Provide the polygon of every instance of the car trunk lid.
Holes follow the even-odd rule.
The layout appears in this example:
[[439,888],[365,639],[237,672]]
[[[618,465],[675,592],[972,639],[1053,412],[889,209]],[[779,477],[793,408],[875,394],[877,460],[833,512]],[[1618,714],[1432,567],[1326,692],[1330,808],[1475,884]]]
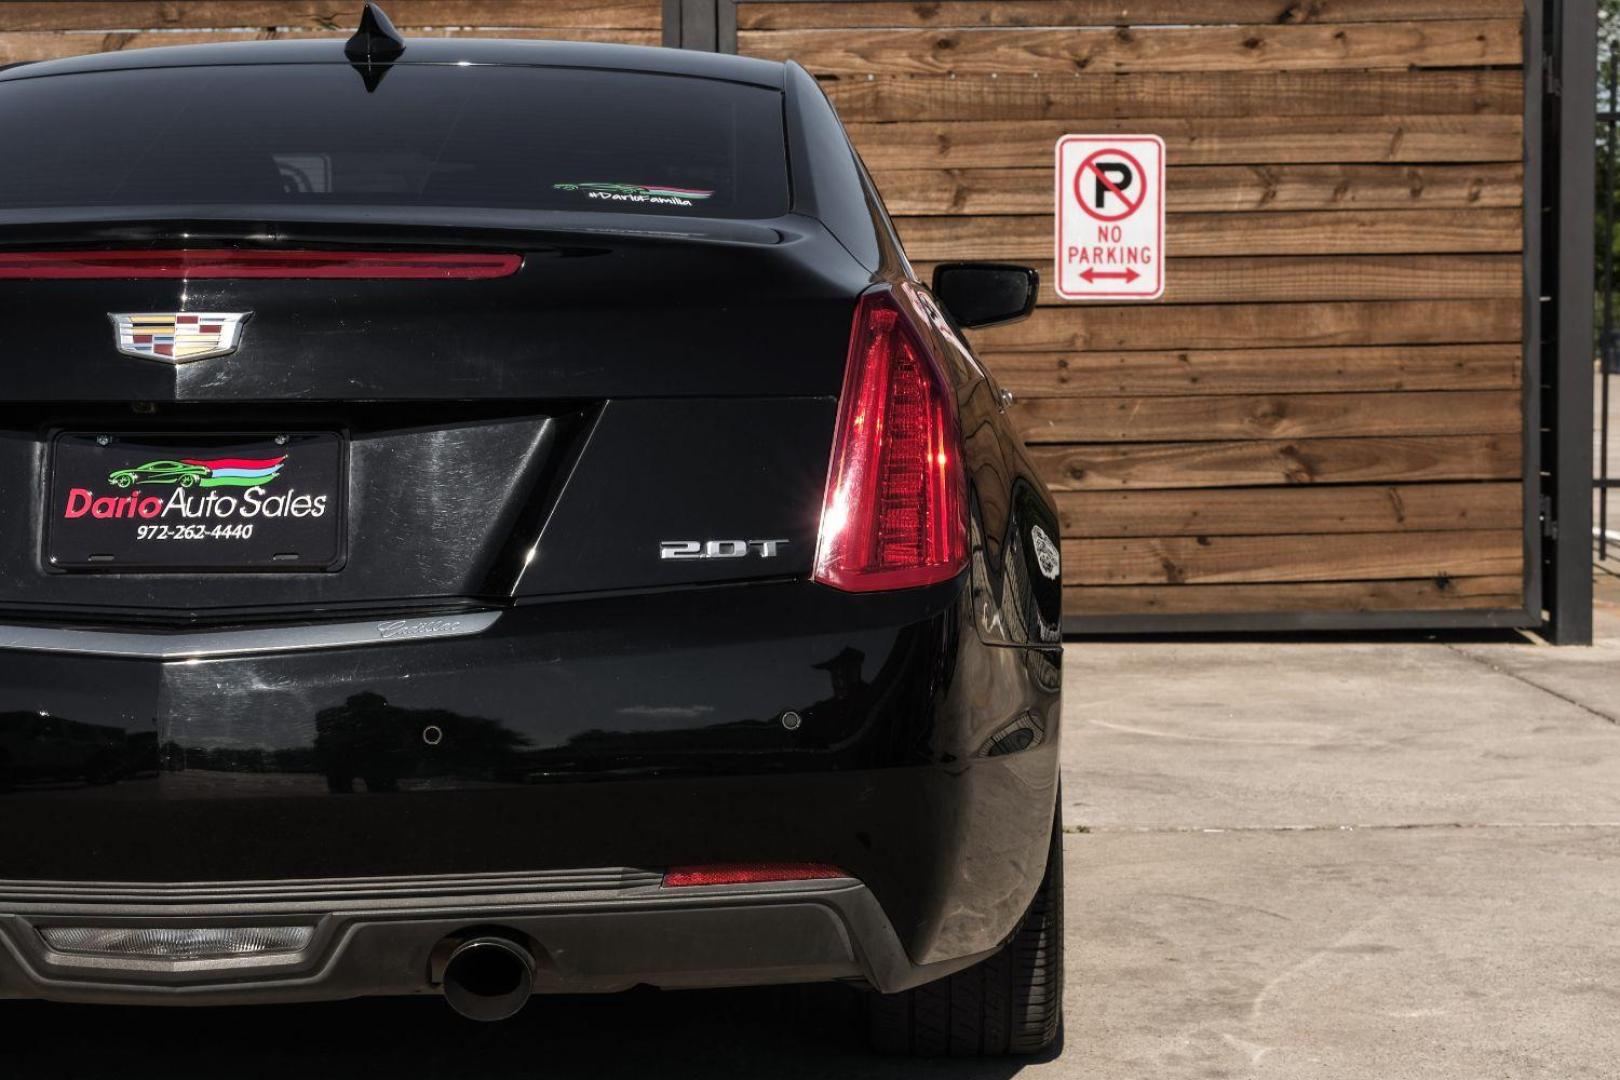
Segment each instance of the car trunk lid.
[[[0,526],[0,574],[10,615],[201,621],[504,602],[511,598],[797,575],[809,564],[853,305],[866,273],[815,223],[793,217],[769,224],[684,220],[677,236],[641,217],[555,215],[546,229],[279,225],[275,245],[251,244],[247,223],[143,221],[47,230],[0,252],[0,269],[22,252],[148,251],[182,236],[199,250],[514,256],[514,272],[475,279],[59,277],[9,280],[3,296],[14,376],[0,399],[0,504],[14,507]],[[298,463],[318,457],[331,512],[343,514],[340,557],[284,566],[244,565],[62,562],[50,538],[72,507],[85,525],[125,496],[156,493],[106,524],[129,532],[156,495],[185,504],[190,478],[143,474],[215,466],[230,474],[201,480],[223,499],[273,467],[259,495],[299,484]],[[243,336],[234,353],[184,363],[127,354],[115,314],[238,316]],[[743,542],[743,557],[687,560],[662,558],[664,540]],[[81,478],[58,479],[65,444],[83,459]],[[781,540],[770,558],[747,544]]]

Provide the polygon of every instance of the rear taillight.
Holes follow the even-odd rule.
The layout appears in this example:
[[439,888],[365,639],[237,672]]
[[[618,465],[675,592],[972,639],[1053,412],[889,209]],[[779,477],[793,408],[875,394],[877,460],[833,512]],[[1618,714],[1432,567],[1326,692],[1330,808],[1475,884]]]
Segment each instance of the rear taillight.
[[939,361],[891,289],[881,288],[862,295],[855,317],[820,528],[814,580],[847,591],[877,591],[921,586],[948,580],[960,572],[967,558],[966,493],[959,425],[953,392]]
[[182,250],[115,250],[0,253],[0,279],[24,280],[215,279],[275,279],[472,280],[505,277],[516,273],[523,263],[521,255],[500,253],[416,253],[289,250],[186,249]]

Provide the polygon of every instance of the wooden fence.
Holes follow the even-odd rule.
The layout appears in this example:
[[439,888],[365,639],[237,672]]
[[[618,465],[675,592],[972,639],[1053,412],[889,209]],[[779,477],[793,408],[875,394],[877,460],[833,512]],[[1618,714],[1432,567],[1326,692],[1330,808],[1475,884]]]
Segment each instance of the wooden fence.
[[[1128,306],[1060,303],[1048,289],[1031,321],[977,334],[977,347],[1018,400],[1017,418],[1062,506],[1068,613],[1077,627],[1120,617],[1415,612],[1520,614],[1538,600],[1526,594],[1524,9],[1521,0],[1033,0],[388,0],[386,10],[408,34],[466,33],[659,43],[666,13],[708,4],[711,37],[745,55],[798,60],[822,79],[886,196],[921,273],[942,259],[975,258],[1028,262],[1051,278],[1053,145],[1065,132],[1157,132],[1169,145],[1168,291],[1161,302]],[[359,0],[123,0],[119,2],[0,2],[0,63],[151,44],[326,34],[353,26]]]
[[737,52],[799,61],[824,81],[886,197],[911,255],[925,274],[936,260],[993,257],[1052,271],[1053,144],[1063,133],[1158,133],[1168,142],[1168,290],[1162,302],[1128,307],[1061,303],[1050,293],[1029,322],[978,334],[976,345],[1018,401],[1018,420],[1061,504],[1069,616],[1521,609],[1524,603],[1523,376],[1524,12],[1519,0],[946,0],[924,3],[745,0],[736,6]]

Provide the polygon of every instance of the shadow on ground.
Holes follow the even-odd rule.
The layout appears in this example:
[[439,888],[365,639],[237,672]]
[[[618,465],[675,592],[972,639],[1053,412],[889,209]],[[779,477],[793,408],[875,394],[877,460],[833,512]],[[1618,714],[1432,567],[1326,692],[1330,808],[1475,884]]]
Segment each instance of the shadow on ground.
[[873,1057],[863,1043],[856,995],[837,985],[773,990],[660,992],[648,990],[603,997],[535,998],[521,1016],[502,1024],[484,1025],[461,1020],[436,998],[370,1000],[333,1004],[224,1009],[88,1007],[35,1003],[0,1003],[7,1032],[4,1070],[7,1076],[187,1080],[270,1077],[310,1080],[398,1077],[414,1080],[502,1080],[519,1077],[733,1077],[944,1078],[1007,1080],[1019,1071],[1022,1061],[908,1062]]

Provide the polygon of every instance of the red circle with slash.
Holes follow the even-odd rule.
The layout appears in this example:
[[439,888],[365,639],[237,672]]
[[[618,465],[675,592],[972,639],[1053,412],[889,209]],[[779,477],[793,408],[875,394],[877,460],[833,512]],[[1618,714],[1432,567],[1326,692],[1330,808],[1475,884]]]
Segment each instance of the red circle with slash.
[[[1074,192],[1081,209],[1089,216],[1099,221],[1110,222],[1123,221],[1136,213],[1145,201],[1148,188],[1147,176],[1139,161],[1132,155],[1122,150],[1106,149],[1094,152],[1084,160],[1077,171],[1073,182]],[[1121,158],[1133,168],[1140,186],[1139,198],[1133,203],[1096,165],[1099,158]],[[1116,214],[1109,214],[1096,210],[1090,205],[1082,188],[1082,180],[1089,172],[1127,207],[1124,211]]]

